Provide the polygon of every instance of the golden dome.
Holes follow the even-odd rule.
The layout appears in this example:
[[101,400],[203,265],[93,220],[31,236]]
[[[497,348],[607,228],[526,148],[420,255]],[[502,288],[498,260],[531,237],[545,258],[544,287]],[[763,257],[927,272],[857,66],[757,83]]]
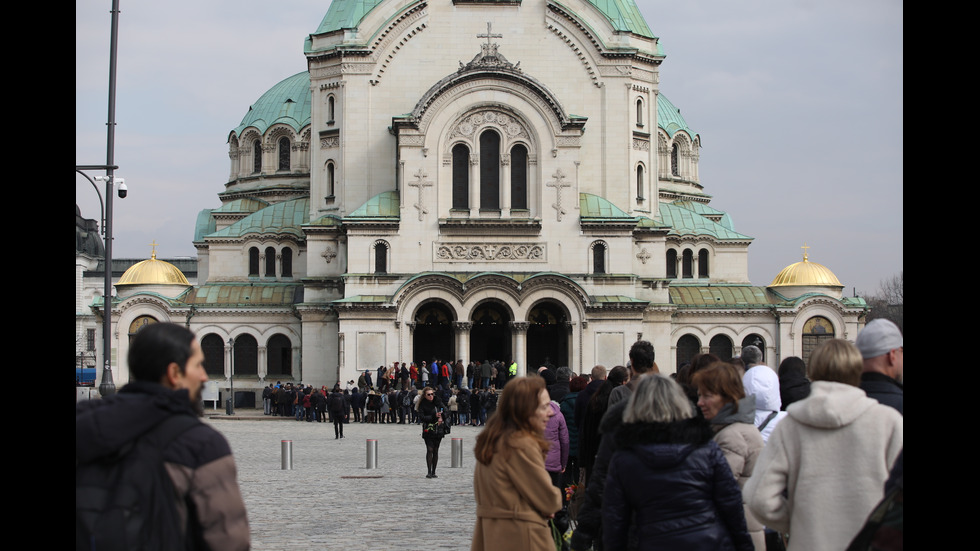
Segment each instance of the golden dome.
[[175,284],[180,285],[190,285],[183,273],[175,266],[168,262],[156,259],[155,249],[151,254],[151,258],[137,263],[127,269],[116,284],[117,285]]
[[825,286],[844,287],[834,273],[829,269],[821,264],[809,262],[807,253],[804,252],[803,261],[792,264],[783,269],[774,279],[770,285],[771,287],[782,286]]

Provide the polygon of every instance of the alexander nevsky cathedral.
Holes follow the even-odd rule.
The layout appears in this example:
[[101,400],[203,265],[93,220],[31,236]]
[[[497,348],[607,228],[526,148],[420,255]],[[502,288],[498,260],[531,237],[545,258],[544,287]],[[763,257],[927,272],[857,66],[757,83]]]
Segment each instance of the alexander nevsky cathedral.
[[[148,322],[169,321],[187,325],[201,340],[210,377],[223,389],[233,374],[235,391],[256,391],[275,381],[328,385],[357,378],[357,371],[394,363],[443,359],[516,361],[521,374],[546,362],[584,373],[596,365],[624,365],[630,344],[641,338],[653,342],[661,372],[670,373],[699,351],[730,358],[748,344],[759,345],[769,366],[788,356],[805,356],[825,338],[855,338],[868,308],[862,299],[842,296],[843,286],[829,269],[802,256],[762,287],[748,282],[750,236],[739,233],[733,217],[711,202],[710,188],[726,182],[701,182],[698,171],[701,137],[687,123],[658,76],[665,49],[631,0],[333,0],[320,22],[312,21],[303,48],[309,69],[278,82],[244,109],[242,122],[229,121],[228,151],[229,179],[211,183],[218,197],[199,214],[194,239],[197,255],[196,277],[188,278],[173,264],[154,257],[131,266],[117,282],[112,303],[115,384],[130,380],[125,358],[131,336]],[[79,342],[99,332],[103,308],[97,248],[87,246],[82,224],[76,224],[76,331]]]

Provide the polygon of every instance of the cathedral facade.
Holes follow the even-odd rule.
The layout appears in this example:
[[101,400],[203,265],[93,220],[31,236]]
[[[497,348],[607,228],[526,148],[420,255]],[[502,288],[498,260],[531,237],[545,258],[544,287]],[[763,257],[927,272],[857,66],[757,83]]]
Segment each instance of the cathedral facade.
[[201,212],[194,237],[199,259],[196,283],[166,291],[148,281],[129,285],[114,301],[121,383],[128,377],[124,361],[130,331],[141,320],[184,322],[201,338],[212,379],[224,381],[234,373],[236,389],[257,390],[270,382],[292,380],[318,385],[357,379],[357,371],[400,362],[460,359],[516,361],[521,373],[547,361],[586,373],[592,366],[624,364],[630,344],[641,338],[653,342],[662,372],[671,372],[696,352],[711,351],[730,358],[746,344],[760,345],[770,366],[791,355],[803,356],[823,337],[855,338],[866,310],[863,300],[842,297],[842,286],[828,269],[803,258],[765,287],[753,287],[747,278],[750,238],[735,231],[731,216],[713,206],[698,173],[700,138],[661,91],[659,71],[665,52],[632,0],[334,0],[318,27],[304,41],[308,70],[283,80],[262,95],[228,136],[230,171],[218,207]]

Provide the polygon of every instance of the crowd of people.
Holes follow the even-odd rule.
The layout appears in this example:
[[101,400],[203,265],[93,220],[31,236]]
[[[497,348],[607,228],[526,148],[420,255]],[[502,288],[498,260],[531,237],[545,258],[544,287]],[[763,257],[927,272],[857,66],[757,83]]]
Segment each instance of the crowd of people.
[[[428,479],[437,478],[440,443],[455,425],[484,426],[475,442],[474,492],[477,518],[471,549],[571,550],[733,549],[738,551],[901,549],[903,537],[903,336],[893,323],[875,319],[860,332],[854,344],[841,339],[826,339],[807,359],[785,358],[776,369],[766,365],[760,348],[743,346],[740,357],[728,362],[702,353],[669,377],[660,374],[651,342],[638,341],[630,348],[628,364],[608,369],[600,364],[583,376],[549,364],[518,378],[514,362],[438,362],[382,367],[332,388],[272,383],[263,392],[265,414],[334,424],[335,438],[342,438],[345,423],[413,423],[421,428]],[[76,495],[103,495],[114,470],[115,444],[131,445],[100,432],[107,419],[119,419],[117,412],[142,411],[140,419],[155,419],[161,428],[146,428],[141,420],[127,434],[143,431],[164,443],[161,448],[181,504],[205,495],[180,473],[213,468],[196,449],[210,449],[225,487],[234,479],[234,463],[225,440],[211,428],[185,419],[200,414],[201,385],[207,380],[199,344],[184,328],[159,323],[160,328],[140,333],[129,353],[137,380],[101,403],[80,406],[76,413],[77,481],[83,472],[88,490],[77,484]],[[208,500],[206,511],[223,517],[247,547],[247,522],[236,482],[233,490]],[[172,532],[183,541],[217,537],[199,527],[214,520],[182,511],[187,524]],[[178,424],[165,421],[177,416],[192,427],[186,437],[172,438]],[[100,519],[101,503],[84,510],[84,519]]]

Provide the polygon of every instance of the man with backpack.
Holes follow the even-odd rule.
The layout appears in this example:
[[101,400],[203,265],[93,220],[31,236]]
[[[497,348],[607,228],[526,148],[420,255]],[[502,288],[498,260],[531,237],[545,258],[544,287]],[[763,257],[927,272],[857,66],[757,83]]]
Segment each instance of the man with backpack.
[[76,409],[76,549],[249,549],[250,539],[246,510],[237,481],[235,461],[226,438],[198,418],[203,414],[202,387],[208,378],[204,368],[204,356],[200,345],[190,330],[176,324],[158,323],[146,326],[134,338],[127,356],[132,382],[105,399],[80,402]]

